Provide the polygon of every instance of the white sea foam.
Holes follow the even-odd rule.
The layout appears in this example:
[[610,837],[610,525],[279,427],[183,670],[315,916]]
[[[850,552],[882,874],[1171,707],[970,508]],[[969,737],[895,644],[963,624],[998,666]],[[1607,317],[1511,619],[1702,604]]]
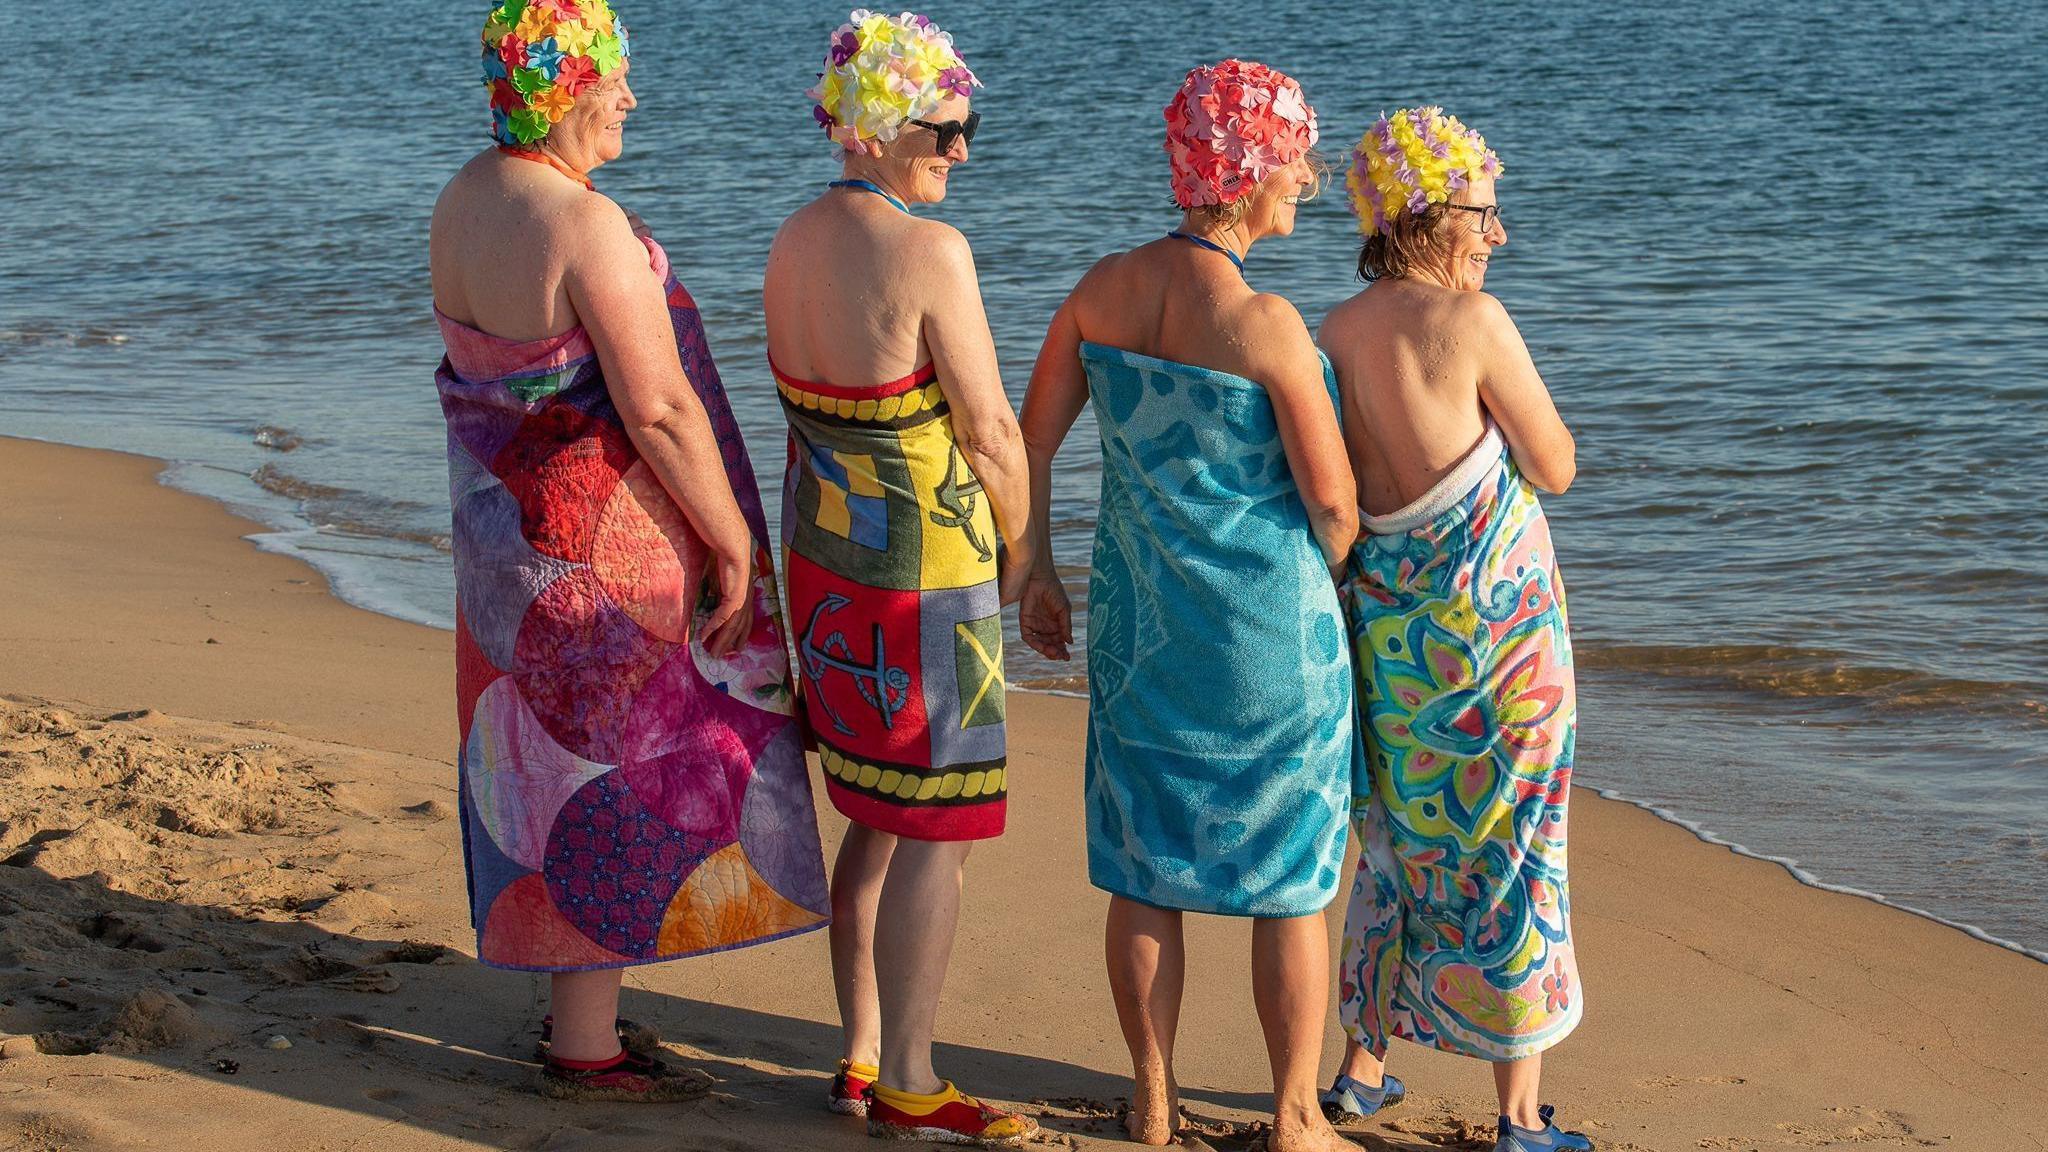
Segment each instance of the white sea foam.
[[292,556],[308,564],[324,575],[331,591],[346,603],[375,613],[445,631],[453,631],[453,621],[443,618],[397,594],[384,576],[398,559],[387,554],[358,552],[335,546],[337,537],[318,528],[302,527],[249,535],[245,537],[261,551]]
[[1688,831],[1704,842],[1726,848],[1738,855],[1780,866],[1801,884],[1824,891],[1858,897],[1950,927],[1981,941],[2048,963],[2048,951],[2037,950],[1991,934],[1975,925],[1943,917],[1923,909],[1897,902],[1880,893],[1852,886],[1830,883],[1801,867],[1796,859],[1760,852],[1716,834],[1699,822],[1685,818],[1666,808],[1630,797],[1612,789],[1593,786],[1593,791],[1604,798],[1628,804]]
[[297,513],[295,503],[251,483],[246,473],[191,461],[171,461],[159,478],[162,484],[218,501],[236,514],[263,524],[272,530],[244,536],[261,551],[291,556],[309,565],[326,579],[329,589],[345,602],[368,611],[446,631],[453,631],[452,610],[438,614],[429,606],[437,597],[432,580],[406,581],[402,575],[409,564],[446,562],[446,556],[424,546],[334,532],[313,524]]

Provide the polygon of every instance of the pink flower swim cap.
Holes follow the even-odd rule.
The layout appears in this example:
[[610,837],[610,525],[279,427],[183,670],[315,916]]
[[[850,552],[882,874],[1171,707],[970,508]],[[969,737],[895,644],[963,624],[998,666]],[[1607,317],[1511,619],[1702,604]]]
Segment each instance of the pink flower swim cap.
[[1183,209],[1230,204],[1270,174],[1304,157],[1320,138],[1316,118],[1296,80],[1260,63],[1228,59],[1216,65],[1193,68],[1164,112],[1168,127],[1165,148],[1170,158],[1174,199]]

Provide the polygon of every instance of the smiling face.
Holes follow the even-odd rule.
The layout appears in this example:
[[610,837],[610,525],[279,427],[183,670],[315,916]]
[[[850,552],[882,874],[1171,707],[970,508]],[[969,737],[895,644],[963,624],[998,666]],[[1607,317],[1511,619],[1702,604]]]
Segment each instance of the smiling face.
[[1290,235],[1294,229],[1299,202],[1313,196],[1320,182],[1318,172],[1307,158],[1301,158],[1273,171],[1252,190],[1242,219],[1249,239]]
[[585,172],[620,156],[623,150],[623,125],[637,103],[627,79],[631,66],[629,60],[579,94],[570,110],[550,130],[546,139],[547,145],[563,162]]
[[[957,132],[947,152],[938,153],[938,133],[932,128],[912,123],[903,125],[895,140],[880,145],[880,157],[850,154],[846,163],[847,176],[873,179],[910,204],[932,204],[945,200],[951,169],[969,159],[969,143]],[[965,123],[970,111],[971,98],[951,93],[931,113],[918,118],[933,124]]]
[[1437,237],[1442,249],[1441,277],[1444,285],[1459,290],[1476,291],[1483,288],[1492,251],[1507,242],[1506,231],[1498,216],[1495,179],[1481,176],[1450,196],[1450,209],[1438,225]]

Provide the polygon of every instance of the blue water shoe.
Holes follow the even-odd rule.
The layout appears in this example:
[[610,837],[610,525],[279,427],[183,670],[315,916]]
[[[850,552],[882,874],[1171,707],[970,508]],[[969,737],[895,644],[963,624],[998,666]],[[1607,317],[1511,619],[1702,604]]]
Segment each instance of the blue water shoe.
[[1498,1137],[1494,1152],[1592,1152],[1596,1145],[1582,1133],[1559,1130],[1553,1122],[1554,1107],[1542,1104],[1537,1111],[1545,1126],[1542,1130],[1523,1129],[1513,1125],[1505,1115],[1498,1118]]
[[1385,1073],[1381,1087],[1372,1087],[1340,1073],[1331,1088],[1320,1095],[1323,1114],[1333,1124],[1349,1123],[1364,1119],[1401,1102],[1405,1097],[1405,1085],[1396,1077]]

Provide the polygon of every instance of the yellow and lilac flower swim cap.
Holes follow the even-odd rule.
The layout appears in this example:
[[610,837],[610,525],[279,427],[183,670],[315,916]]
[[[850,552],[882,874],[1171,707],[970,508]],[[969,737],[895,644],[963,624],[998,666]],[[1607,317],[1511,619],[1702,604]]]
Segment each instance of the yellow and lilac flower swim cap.
[[631,53],[627,31],[606,0],[505,0],[490,12],[482,32],[484,82],[490,91],[494,139],[507,147],[532,148],[565,116],[581,92],[620,67]]
[[868,140],[892,141],[907,122],[929,116],[949,94],[968,96],[981,83],[954,48],[953,38],[924,16],[908,12],[893,17],[863,9],[855,9],[848,22],[833,33],[818,86],[806,94],[814,100],[813,116],[831,138],[851,151]]
[[1503,175],[1504,166],[1479,133],[1435,105],[1401,109],[1383,116],[1369,128],[1355,148],[1346,182],[1362,233],[1392,233],[1394,221],[1404,214],[1423,212],[1432,203],[1443,203],[1473,180]]

